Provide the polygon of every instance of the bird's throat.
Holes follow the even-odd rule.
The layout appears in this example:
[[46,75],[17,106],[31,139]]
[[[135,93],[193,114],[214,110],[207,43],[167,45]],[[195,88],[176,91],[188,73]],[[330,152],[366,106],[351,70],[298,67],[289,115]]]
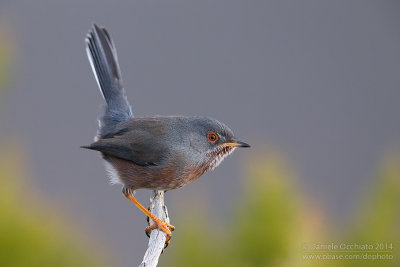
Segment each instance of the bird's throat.
[[219,146],[215,149],[208,153],[207,152],[208,162],[208,166],[207,170],[212,170],[216,168],[223,160],[223,159],[234,151],[235,147],[220,145],[222,146]]

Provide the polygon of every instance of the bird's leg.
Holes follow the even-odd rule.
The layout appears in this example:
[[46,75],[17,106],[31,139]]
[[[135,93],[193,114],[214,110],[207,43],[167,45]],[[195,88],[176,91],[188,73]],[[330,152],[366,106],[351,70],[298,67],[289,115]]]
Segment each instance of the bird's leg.
[[168,244],[170,240],[172,232],[175,228],[175,227],[166,222],[163,222],[153,214],[147,209],[133,196],[132,191],[124,187],[123,192],[126,198],[127,198],[132,202],[143,212],[155,223],[147,227],[146,228],[146,233],[149,237],[151,231],[157,228],[162,231],[167,235],[166,242]]

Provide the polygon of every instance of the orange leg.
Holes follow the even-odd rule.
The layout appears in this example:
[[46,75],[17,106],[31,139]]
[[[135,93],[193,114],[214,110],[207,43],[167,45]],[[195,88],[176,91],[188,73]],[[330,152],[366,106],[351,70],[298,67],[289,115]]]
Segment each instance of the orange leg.
[[149,235],[151,231],[157,228],[162,231],[167,235],[166,242],[168,244],[170,240],[172,234],[171,232],[176,228],[166,222],[163,222],[153,214],[147,209],[135,198],[134,197],[131,191],[125,188],[124,187],[123,193],[125,196],[127,198],[132,202],[143,212],[155,223],[147,227],[146,228],[146,234]]

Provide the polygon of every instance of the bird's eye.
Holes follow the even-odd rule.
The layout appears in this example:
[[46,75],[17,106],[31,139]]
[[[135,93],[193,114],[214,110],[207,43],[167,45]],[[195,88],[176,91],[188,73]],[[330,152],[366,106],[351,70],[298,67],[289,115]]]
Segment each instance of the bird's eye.
[[213,132],[209,132],[207,135],[208,140],[213,143],[217,141],[219,137],[218,136],[217,134]]

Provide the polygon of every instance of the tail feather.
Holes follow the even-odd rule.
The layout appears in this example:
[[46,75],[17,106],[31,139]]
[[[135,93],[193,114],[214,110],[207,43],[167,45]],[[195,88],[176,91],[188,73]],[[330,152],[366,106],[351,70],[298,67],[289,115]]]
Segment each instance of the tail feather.
[[103,115],[99,121],[99,138],[114,131],[117,125],[128,120],[133,117],[130,104],[127,99],[123,85],[117,57],[117,53],[113,42],[109,34],[105,28],[100,28],[95,23],[87,35],[86,40],[86,52],[96,80],[106,104],[105,110]]

